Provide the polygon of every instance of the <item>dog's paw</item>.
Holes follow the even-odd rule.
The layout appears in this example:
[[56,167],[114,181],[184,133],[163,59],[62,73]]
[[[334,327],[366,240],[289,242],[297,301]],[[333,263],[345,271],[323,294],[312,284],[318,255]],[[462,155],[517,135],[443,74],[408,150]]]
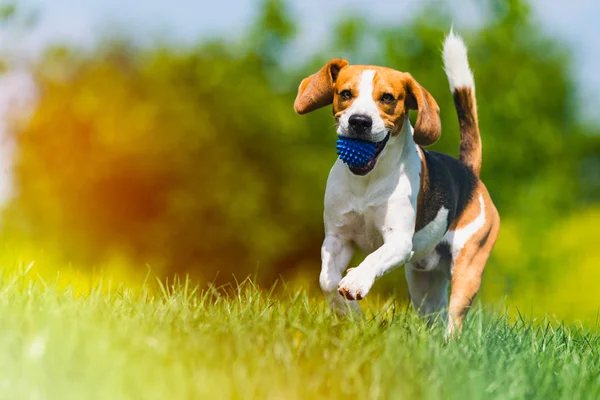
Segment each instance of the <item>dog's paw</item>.
[[361,300],[368,294],[374,282],[374,278],[371,273],[363,268],[358,267],[356,268],[349,269],[345,277],[339,282],[338,289],[339,293],[348,300]]
[[354,317],[359,317],[361,314],[361,308],[359,304],[355,301],[347,300],[341,296],[335,291],[332,296],[328,298],[328,302],[331,310],[339,317],[345,317],[349,316]]

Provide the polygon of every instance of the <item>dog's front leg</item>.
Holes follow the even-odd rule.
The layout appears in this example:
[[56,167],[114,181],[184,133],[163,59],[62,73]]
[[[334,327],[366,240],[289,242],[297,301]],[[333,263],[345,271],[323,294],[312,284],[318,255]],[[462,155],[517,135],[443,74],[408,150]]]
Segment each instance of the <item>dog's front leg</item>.
[[354,251],[351,242],[334,235],[328,234],[323,243],[321,251],[322,265],[320,276],[320,286],[330,306],[334,312],[342,315],[351,312],[360,312],[360,307],[356,301],[345,300],[338,292],[338,285],[342,278],[342,274],[346,269],[350,262]]
[[340,282],[338,286],[339,293],[347,299],[352,300],[359,300],[365,297],[370,290],[376,279],[409,261],[413,255],[412,246],[412,237],[407,237],[403,235],[395,235],[387,238],[383,245],[365,258],[365,259],[358,267],[350,269],[346,275]]

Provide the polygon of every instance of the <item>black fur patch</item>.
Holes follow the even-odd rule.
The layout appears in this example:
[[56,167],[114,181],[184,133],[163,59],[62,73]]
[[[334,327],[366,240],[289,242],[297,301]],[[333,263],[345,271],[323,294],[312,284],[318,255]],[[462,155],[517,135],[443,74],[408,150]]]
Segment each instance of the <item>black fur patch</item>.
[[450,250],[450,246],[448,243],[444,242],[440,242],[436,247],[435,251],[436,250],[440,256],[441,259],[446,261],[449,262],[452,260],[452,255]]
[[454,158],[445,154],[436,152],[423,150],[423,152],[427,166],[428,180],[427,191],[421,194],[422,196],[421,206],[417,211],[418,213],[416,231],[420,230],[430,222],[434,220],[438,212],[442,206],[449,210],[446,230],[455,219],[461,216],[466,206],[471,200],[478,181],[472,169]]

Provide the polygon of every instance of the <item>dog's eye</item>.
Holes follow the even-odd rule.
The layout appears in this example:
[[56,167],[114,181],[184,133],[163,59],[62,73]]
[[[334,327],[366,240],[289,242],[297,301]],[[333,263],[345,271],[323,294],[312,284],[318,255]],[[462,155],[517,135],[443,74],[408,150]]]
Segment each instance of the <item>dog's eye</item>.
[[380,97],[380,102],[388,104],[394,101],[395,99],[393,95],[389,93],[385,93]]
[[351,91],[346,89],[340,92],[340,97],[344,100],[350,100],[353,96]]

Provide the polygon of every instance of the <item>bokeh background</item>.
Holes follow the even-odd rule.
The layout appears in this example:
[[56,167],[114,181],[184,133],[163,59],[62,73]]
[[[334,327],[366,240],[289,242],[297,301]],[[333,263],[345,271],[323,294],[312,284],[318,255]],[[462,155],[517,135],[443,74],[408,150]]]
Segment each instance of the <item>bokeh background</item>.
[[[164,279],[187,275],[201,285],[235,282],[249,275],[266,287],[282,277],[289,284],[316,289],[320,266],[323,196],[327,174],[336,157],[334,122],[329,108],[301,117],[294,113],[292,105],[300,79],[320,68],[331,57],[345,57],[352,63],[379,64],[410,72],[437,99],[442,111],[443,136],[431,149],[458,155],[458,123],[440,57],[442,41],[451,24],[466,40],[476,81],[484,153],[482,175],[503,218],[501,235],[487,268],[480,299],[487,304],[501,304],[536,315],[551,314],[561,318],[595,322],[600,306],[600,117],[597,111],[600,104],[600,51],[594,42],[600,31],[595,21],[600,6],[591,1],[547,1],[503,0],[442,2],[438,1],[298,1],[268,0],[220,2],[174,1],[24,1],[0,3],[2,67],[0,105],[3,111],[0,185],[3,210],[0,235],[2,268],[35,264],[36,273],[45,280],[61,274],[63,279],[83,286],[99,275],[138,282],[149,275]],[[408,299],[402,270],[376,286],[380,292]]]

